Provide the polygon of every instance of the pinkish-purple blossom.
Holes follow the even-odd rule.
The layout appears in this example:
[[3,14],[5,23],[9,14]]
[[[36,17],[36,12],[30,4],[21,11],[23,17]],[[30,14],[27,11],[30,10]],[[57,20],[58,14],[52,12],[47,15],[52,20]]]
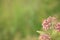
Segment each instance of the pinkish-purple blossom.
[[44,20],[42,24],[44,30],[48,30],[50,27],[51,23],[50,23],[46,20]]
[[55,27],[55,31],[56,30],[60,32],[60,22],[58,22]]
[[42,25],[44,30],[48,30],[50,27],[52,19],[52,17],[49,17],[43,21]]
[[51,37],[47,34],[42,34],[39,36],[39,40],[51,40]]
[[56,18],[54,17],[49,16],[48,18],[44,20],[42,24],[43,28],[43,30],[47,30],[50,29],[52,22],[56,20]]

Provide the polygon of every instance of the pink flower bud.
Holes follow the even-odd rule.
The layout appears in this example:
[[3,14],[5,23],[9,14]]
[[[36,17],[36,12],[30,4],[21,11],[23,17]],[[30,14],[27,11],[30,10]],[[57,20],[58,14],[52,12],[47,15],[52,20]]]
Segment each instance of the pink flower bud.
[[60,32],[60,22],[56,24],[55,29],[56,30]]
[[39,40],[51,40],[50,36],[47,34],[42,34],[39,36]]
[[56,21],[56,18],[54,17],[52,17],[52,21]]
[[52,17],[50,15],[47,19],[48,22],[50,23],[52,21]]

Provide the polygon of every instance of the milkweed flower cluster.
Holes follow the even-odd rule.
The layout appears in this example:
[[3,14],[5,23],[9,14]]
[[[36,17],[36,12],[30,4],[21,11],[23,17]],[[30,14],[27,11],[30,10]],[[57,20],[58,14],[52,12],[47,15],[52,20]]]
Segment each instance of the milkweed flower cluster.
[[[43,25],[42,29],[44,30],[40,31],[37,31],[40,33],[39,40],[54,40],[56,39],[52,37],[56,37],[55,34],[56,36],[58,32],[59,34],[60,30],[60,22],[57,22],[57,19],[54,17],[49,16],[49,17],[42,22],[42,27]],[[48,36],[48,34],[49,34],[49,35]],[[58,36],[59,36],[60,35],[58,35]]]
[[54,17],[49,16],[48,18],[43,21],[42,25],[44,30],[47,30],[51,28],[52,22],[56,20],[56,18]]
[[55,31],[56,30],[60,32],[60,22],[58,22],[55,27]]
[[49,16],[49,18],[44,20],[42,24],[44,30],[48,30],[50,28],[51,22],[51,18]]
[[39,40],[51,40],[50,36],[47,34],[42,34],[39,36]]

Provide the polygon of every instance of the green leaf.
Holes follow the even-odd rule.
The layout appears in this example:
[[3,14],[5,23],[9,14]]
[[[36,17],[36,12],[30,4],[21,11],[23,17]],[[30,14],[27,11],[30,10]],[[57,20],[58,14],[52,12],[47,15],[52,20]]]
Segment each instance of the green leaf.
[[40,34],[44,34],[44,32],[42,31],[36,31]]

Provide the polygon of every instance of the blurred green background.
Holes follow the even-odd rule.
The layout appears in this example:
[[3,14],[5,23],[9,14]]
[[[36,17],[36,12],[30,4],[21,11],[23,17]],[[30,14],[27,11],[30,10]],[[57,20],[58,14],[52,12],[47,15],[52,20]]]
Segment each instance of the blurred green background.
[[38,40],[38,36],[39,34],[35,31],[40,30],[41,30],[42,24],[41,26],[43,19],[44,19],[48,17],[49,16],[55,16],[60,17],[60,0],[0,0],[0,40]]

